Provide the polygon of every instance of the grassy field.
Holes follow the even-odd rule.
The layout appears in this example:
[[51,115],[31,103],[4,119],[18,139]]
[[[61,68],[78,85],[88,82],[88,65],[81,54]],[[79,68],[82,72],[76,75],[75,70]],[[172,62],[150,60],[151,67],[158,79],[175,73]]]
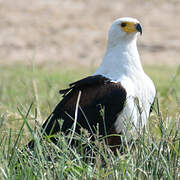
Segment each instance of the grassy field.
[[[107,146],[104,144],[103,140],[97,140],[93,143],[88,141],[86,131],[80,136],[75,135],[82,143],[87,145],[93,149],[94,156],[90,158],[85,156],[89,156],[80,150],[83,148],[74,149],[68,145],[68,139],[59,134],[58,136],[59,142],[57,147],[49,142],[39,142],[38,134],[38,130],[33,127],[38,127],[42,122],[50,113],[61,98],[58,92],[59,89],[67,87],[69,83],[92,73],[95,69],[78,68],[66,70],[62,68],[50,68],[44,67],[5,66],[0,68],[0,157],[0,179],[180,179],[180,135],[179,131],[180,107],[180,68],[170,67],[162,67],[148,66],[144,68],[147,73],[153,80],[156,86],[158,100],[156,101],[154,109],[147,127],[144,131],[144,133],[124,149],[124,153],[114,156]],[[37,146],[30,156],[25,150],[23,154],[18,150],[24,148],[28,141],[33,138],[35,139]]]

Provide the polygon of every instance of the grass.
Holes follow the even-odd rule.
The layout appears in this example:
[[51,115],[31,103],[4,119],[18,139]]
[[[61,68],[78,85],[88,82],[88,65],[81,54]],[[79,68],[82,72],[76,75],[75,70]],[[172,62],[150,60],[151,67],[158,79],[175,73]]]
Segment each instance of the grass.
[[[61,98],[58,92],[59,89],[67,87],[69,83],[93,72],[93,69],[89,70],[85,68],[70,69],[67,71],[58,68],[36,67],[10,66],[12,67],[1,67],[0,86],[0,179],[180,179],[180,135],[179,131],[180,111],[180,69],[173,67],[152,67],[154,66],[145,67],[145,71],[148,73],[155,83],[158,93],[158,100],[156,101],[154,109],[147,127],[142,134],[136,141],[134,140],[124,149],[124,153],[115,156],[105,144],[103,140],[97,140],[94,142],[89,142],[87,132],[82,131],[82,135],[74,135],[82,144],[76,149],[69,146],[69,139],[58,133],[59,142],[57,146],[47,141],[39,142],[38,133],[38,127],[42,120],[46,118]],[[23,154],[18,150],[24,148],[28,141],[33,138],[37,141],[35,151],[27,153],[25,150]],[[95,155],[91,156],[83,151],[81,145],[89,146]],[[125,137],[121,138],[127,143]]]

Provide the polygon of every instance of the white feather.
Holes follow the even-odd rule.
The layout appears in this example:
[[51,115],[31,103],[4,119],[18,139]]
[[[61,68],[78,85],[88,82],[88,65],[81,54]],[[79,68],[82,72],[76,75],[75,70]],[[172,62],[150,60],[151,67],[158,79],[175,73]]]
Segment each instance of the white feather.
[[129,136],[133,135],[133,137],[138,130],[142,129],[147,122],[149,116],[150,108],[154,100],[156,92],[154,85],[152,81],[145,73],[143,69],[141,64],[136,42],[137,40],[137,32],[131,33],[126,34],[120,26],[120,24],[125,21],[140,23],[136,19],[132,18],[120,18],[115,21],[112,25],[109,32],[107,48],[104,58],[101,64],[97,70],[94,75],[100,74],[111,79],[116,82],[121,82],[122,86],[126,89],[127,97],[125,105],[123,110],[118,117],[114,125],[116,129],[117,133],[123,133]]

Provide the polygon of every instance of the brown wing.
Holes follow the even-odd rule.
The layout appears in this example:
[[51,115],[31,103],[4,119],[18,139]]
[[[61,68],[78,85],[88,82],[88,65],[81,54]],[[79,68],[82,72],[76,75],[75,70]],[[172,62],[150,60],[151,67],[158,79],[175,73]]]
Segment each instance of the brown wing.
[[[71,84],[69,88],[64,90],[61,90],[60,93],[63,93],[63,98],[61,102],[57,105],[55,109],[49,117],[45,122],[42,127],[43,130],[47,135],[56,133],[60,131],[60,127],[58,121],[58,120],[62,119],[64,120],[61,131],[67,133],[70,128],[72,127],[74,120],[76,104],[77,99],[79,91],[81,91],[81,95],[79,105],[77,121],[76,132],[79,133],[80,127],[87,129],[91,133],[96,131],[97,124],[99,124],[99,133],[104,136],[113,126],[118,114],[122,111],[124,104],[126,100],[126,90],[122,87],[120,83],[116,83],[112,82],[107,78],[100,75],[96,76],[90,76],[86,78]],[[104,110],[104,116],[102,116],[102,107]]]

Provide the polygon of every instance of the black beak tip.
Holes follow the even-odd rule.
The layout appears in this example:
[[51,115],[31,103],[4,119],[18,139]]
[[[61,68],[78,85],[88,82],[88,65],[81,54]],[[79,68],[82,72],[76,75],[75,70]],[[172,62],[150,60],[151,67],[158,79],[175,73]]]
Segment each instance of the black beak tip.
[[142,28],[140,24],[138,23],[136,26],[136,30],[141,33],[139,34],[142,35]]

